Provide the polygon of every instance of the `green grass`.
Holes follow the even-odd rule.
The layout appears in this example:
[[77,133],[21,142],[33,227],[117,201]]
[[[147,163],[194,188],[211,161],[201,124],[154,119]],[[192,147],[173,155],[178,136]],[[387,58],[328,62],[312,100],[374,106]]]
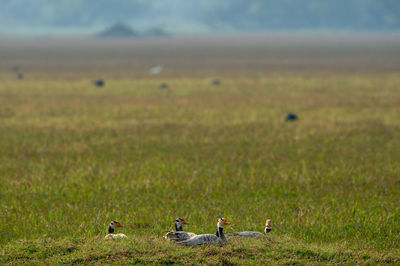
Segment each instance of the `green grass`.
[[389,253],[380,253],[372,250],[364,251],[357,251],[338,245],[323,246],[307,245],[290,238],[280,238],[272,235],[262,239],[231,239],[230,245],[222,246],[208,246],[183,248],[175,244],[163,241],[156,237],[141,237],[133,236],[127,240],[104,241],[99,236],[89,240],[75,239],[66,239],[56,240],[45,238],[38,240],[26,241],[16,241],[4,247],[3,252],[8,255],[0,257],[0,263],[17,264],[29,262],[31,264],[102,264],[107,263],[128,264],[170,264],[174,263],[185,264],[222,264],[226,265],[239,264],[322,264],[330,263],[341,264],[373,264],[400,263],[399,257]]
[[[219,264],[242,263],[316,263],[400,263],[400,164],[400,111],[399,74],[391,72],[361,73],[286,72],[282,73],[246,72],[234,68],[211,76],[191,70],[174,76],[173,70],[158,77],[130,77],[126,72],[115,76],[111,70],[105,88],[95,88],[85,73],[51,74],[37,70],[20,82],[11,74],[3,71],[0,87],[0,251],[0,263],[161,263],[202,263]],[[269,237],[257,240],[233,240],[225,247],[182,248],[161,240],[163,232],[172,228],[174,219],[179,215],[190,222],[187,230],[198,233],[214,232],[218,216],[224,216],[233,223],[225,230],[262,230],[266,218],[272,219],[274,228]],[[129,236],[128,240],[102,242],[108,224],[113,218],[126,225],[122,231]],[[294,123],[284,122],[287,111],[296,112],[301,119]],[[211,80],[216,76],[221,76],[222,86],[210,86]],[[171,92],[159,90],[158,85],[165,81],[171,86]]]

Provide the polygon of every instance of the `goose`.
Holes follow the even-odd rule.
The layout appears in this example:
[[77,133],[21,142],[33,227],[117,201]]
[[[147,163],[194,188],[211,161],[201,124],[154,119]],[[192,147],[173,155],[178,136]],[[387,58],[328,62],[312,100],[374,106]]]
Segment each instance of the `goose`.
[[120,223],[114,220],[109,224],[108,230],[108,234],[107,234],[104,239],[112,239],[127,238],[127,236],[126,235],[121,233],[117,234],[114,234],[115,228],[116,227],[122,227],[124,226]]
[[175,221],[175,231],[167,231],[164,237],[164,239],[171,241],[180,241],[188,239],[192,237],[196,236],[196,234],[189,232],[184,232],[183,229],[183,224],[189,224],[182,218],[177,218]]
[[182,241],[176,243],[189,246],[193,246],[205,244],[213,244],[215,243],[226,244],[228,241],[223,233],[224,225],[229,225],[230,223],[224,218],[219,218],[217,225],[217,230],[216,234],[205,234],[197,235],[189,239]]
[[[258,237],[263,235],[263,233],[259,232],[251,231],[245,231],[241,232],[234,232],[231,234],[235,236],[248,237]],[[264,234],[266,234],[270,232],[272,229],[272,225],[271,220],[267,219],[266,222],[266,226],[264,230]]]

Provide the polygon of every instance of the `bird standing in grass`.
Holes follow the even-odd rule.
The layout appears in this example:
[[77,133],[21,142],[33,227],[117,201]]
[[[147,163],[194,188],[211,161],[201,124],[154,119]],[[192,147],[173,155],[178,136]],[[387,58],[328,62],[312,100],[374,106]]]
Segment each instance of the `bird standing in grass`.
[[122,224],[114,220],[109,224],[108,230],[108,234],[107,234],[104,239],[114,239],[123,238],[127,238],[127,236],[126,235],[121,233],[117,234],[114,233],[116,227],[125,227]]

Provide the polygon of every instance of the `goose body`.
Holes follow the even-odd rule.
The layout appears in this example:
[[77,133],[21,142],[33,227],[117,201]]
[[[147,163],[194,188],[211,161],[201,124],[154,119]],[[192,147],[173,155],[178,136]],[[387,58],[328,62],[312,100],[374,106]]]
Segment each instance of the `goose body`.
[[121,233],[117,234],[113,233],[115,232],[115,227],[122,227],[124,226],[120,223],[114,220],[109,224],[108,230],[108,234],[107,234],[104,239],[118,239],[127,238],[127,236],[126,235]]
[[183,224],[189,224],[182,218],[177,218],[175,221],[175,231],[167,231],[164,237],[164,239],[171,241],[180,241],[189,239],[192,237],[196,236],[196,234],[189,232],[184,232],[183,229]]
[[189,246],[206,245],[219,243],[222,244],[226,244],[228,241],[225,236],[223,232],[224,225],[226,225],[231,224],[224,218],[220,218],[218,221],[216,234],[205,234],[197,235],[186,240],[178,242],[178,244]]
[[117,234],[110,234],[106,235],[104,239],[119,239],[128,238],[125,234],[121,233]]
[[244,231],[242,232],[234,232],[233,234],[234,236],[249,237],[256,237],[263,236],[263,233],[254,231]]
[[[263,236],[263,233],[254,231],[245,231],[241,232],[234,232],[231,234],[235,236],[246,237],[250,237],[250,238],[254,237],[258,237]],[[266,226],[264,229],[264,234],[265,234],[269,233],[272,229],[272,224],[270,219],[266,220]]]

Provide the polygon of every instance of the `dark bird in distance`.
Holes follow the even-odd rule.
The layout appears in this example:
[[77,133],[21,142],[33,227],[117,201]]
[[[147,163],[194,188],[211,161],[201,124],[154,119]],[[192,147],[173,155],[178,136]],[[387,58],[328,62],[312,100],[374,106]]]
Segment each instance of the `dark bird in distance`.
[[296,114],[292,113],[288,113],[286,116],[286,121],[294,121],[298,120],[298,116]]
[[20,80],[22,80],[24,77],[23,73],[18,73],[17,78]]
[[159,86],[160,89],[168,89],[169,88],[168,84],[164,82],[165,83],[161,83]]
[[97,80],[96,80],[93,82],[95,86],[99,87],[103,87],[105,84],[104,80],[100,79],[99,79]]
[[215,86],[217,86],[221,84],[221,81],[219,79],[215,79],[212,81],[212,85]]

